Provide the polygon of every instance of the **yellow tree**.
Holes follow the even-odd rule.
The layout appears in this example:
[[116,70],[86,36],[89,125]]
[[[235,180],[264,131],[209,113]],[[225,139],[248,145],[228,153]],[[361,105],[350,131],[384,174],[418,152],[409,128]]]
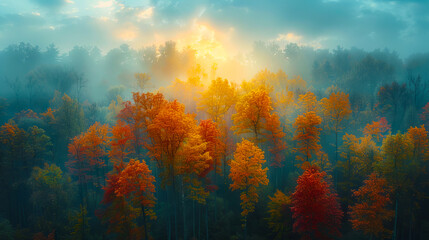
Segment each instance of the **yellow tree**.
[[341,92],[331,93],[329,98],[322,98],[321,103],[322,108],[326,123],[329,129],[333,130],[335,133],[335,164],[338,160],[338,133],[343,130],[344,126],[343,125],[344,120],[352,113],[351,109],[348,94]]
[[235,134],[253,133],[254,136],[252,140],[256,143],[263,141],[260,138],[262,130],[266,128],[266,122],[269,117],[270,119],[270,114],[273,109],[271,103],[271,99],[267,91],[263,88],[258,88],[260,89],[253,90],[240,98],[235,107],[237,113],[232,116],[234,124],[232,128]]
[[304,167],[309,164],[309,160],[314,154],[319,156],[321,147],[319,143],[320,137],[319,137],[321,128],[317,127],[321,124],[322,120],[319,116],[317,116],[315,112],[311,111],[297,117],[294,124],[295,129],[295,135],[293,139],[297,141],[298,148],[294,149],[298,151],[304,156],[297,156],[297,160],[298,159],[305,163],[303,166]]
[[412,155],[413,147],[413,142],[404,134],[398,133],[395,135],[388,135],[383,141],[382,147],[382,151],[384,156],[384,160],[380,163],[381,171],[390,184],[392,184],[395,194],[395,219],[394,224],[393,239],[396,240],[397,228],[398,202],[399,194],[404,192],[410,184],[411,179],[407,177],[407,174],[410,170],[410,165],[408,159],[410,159]]
[[233,191],[238,190],[242,191],[240,196],[242,211],[241,215],[244,217],[244,223],[245,233],[246,235],[247,221],[248,214],[254,211],[255,205],[258,201],[258,197],[257,188],[261,185],[268,185],[267,168],[262,169],[262,164],[265,164],[264,154],[262,150],[258,148],[255,144],[247,140],[242,140],[242,142],[237,144],[236,150],[234,154],[234,159],[230,163],[231,170],[229,176],[232,181],[230,187]]
[[237,93],[235,87],[226,79],[218,78],[212,81],[208,88],[201,93],[201,98],[198,103],[198,110],[201,110],[207,113],[212,120],[218,124],[221,124],[225,115],[228,111],[235,103],[237,100]]

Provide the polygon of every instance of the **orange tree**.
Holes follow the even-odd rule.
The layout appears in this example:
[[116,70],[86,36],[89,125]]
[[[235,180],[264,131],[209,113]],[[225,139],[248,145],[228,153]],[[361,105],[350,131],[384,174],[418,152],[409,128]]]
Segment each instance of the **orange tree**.
[[152,209],[155,204],[155,198],[153,194],[155,191],[155,187],[153,183],[156,179],[151,175],[151,171],[145,162],[131,159],[124,169],[119,173],[117,183],[117,187],[115,190],[115,194],[119,197],[131,198],[129,199],[139,204],[141,208],[143,220],[145,239],[148,240],[148,226],[146,217],[149,216],[154,219],[155,215]]
[[295,129],[295,135],[293,139],[297,141],[297,146],[298,146],[295,150],[299,151],[303,156],[297,156],[297,158],[303,162],[305,162],[304,166],[309,163],[309,159],[312,157],[312,153],[318,155],[320,152],[321,146],[319,142],[320,137],[319,136],[321,128],[317,127],[321,124],[321,118],[314,113],[316,112],[311,111],[298,116],[295,121],[294,125]]
[[241,215],[244,217],[244,223],[245,233],[246,235],[247,221],[248,214],[254,211],[255,205],[258,201],[258,197],[257,188],[261,185],[268,185],[267,168],[262,169],[262,164],[265,163],[263,151],[260,149],[253,143],[247,140],[242,140],[242,142],[237,144],[236,150],[234,154],[234,159],[230,163],[231,170],[229,176],[232,181],[230,187],[233,191],[238,190],[242,191],[240,196],[242,211]]
[[381,237],[390,237],[392,231],[385,228],[385,223],[390,221],[394,215],[394,211],[388,209],[387,207],[390,202],[390,189],[387,185],[385,178],[380,178],[374,173],[372,173],[367,180],[364,181],[364,185],[357,190],[353,191],[353,195],[357,198],[357,202],[352,206],[350,208],[350,220],[355,230],[361,230],[371,238],[374,237],[380,238]]
[[338,133],[343,130],[343,126],[344,120],[352,113],[351,109],[348,94],[341,92],[331,93],[329,98],[323,98],[321,101],[322,108],[326,123],[329,129],[333,130],[335,133],[335,161],[338,162]]

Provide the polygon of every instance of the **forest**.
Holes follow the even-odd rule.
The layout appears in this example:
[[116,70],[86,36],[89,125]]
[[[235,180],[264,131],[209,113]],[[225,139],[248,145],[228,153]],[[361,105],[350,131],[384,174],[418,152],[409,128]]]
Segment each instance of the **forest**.
[[368,240],[429,240],[429,2],[416,0],[303,0],[299,1],[187,0],[0,0],[0,240]]
[[[178,50],[172,40],[160,46],[135,50],[126,45],[111,50],[103,56],[97,48],[74,47],[70,52],[62,53],[52,44],[44,50],[29,43],[12,44],[0,51],[2,85],[0,141],[0,190],[0,239],[391,239],[425,239],[429,237],[428,167],[429,145],[427,128],[429,123],[428,83],[429,73],[429,54],[412,55],[405,60],[388,50],[335,49],[331,51],[289,44],[283,49],[271,43],[256,42],[251,56],[259,61],[254,64],[271,66],[274,62],[283,67],[277,70],[259,69],[248,79],[227,79],[222,75],[231,65],[238,69],[241,63],[237,60],[217,65],[212,59],[206,58],[202,61],[189,49]],[[170,81],[172,76],[183,76]]]

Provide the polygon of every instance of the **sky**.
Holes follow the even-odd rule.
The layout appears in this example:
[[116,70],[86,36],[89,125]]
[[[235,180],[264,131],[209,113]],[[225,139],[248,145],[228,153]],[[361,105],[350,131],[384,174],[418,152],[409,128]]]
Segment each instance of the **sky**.
[[374,0],[301,0],[297,1],[285,0],[262,1],[252,0],[185,0],[179,1],[165,0],[10,0],[0,0],[0,49],[18,42],[28,42],[44,48],[53,42],[61,51],[68,51],[75,45],[99,47],[104,52],[125,43],[134,48],[161,44],[169,40],[175,40],[179,47],[189,46],[198,49],[200,53],[216,55],[220,58],[250,50],[255,41],[275,42],[281,45],[293,42],[304,46],[333,49],[339,46],[346,48],[355,47],[370,50],[387,48],[398,52],[403,57],[416,53],[429,51],[429,1],[406,0],[400,1]]

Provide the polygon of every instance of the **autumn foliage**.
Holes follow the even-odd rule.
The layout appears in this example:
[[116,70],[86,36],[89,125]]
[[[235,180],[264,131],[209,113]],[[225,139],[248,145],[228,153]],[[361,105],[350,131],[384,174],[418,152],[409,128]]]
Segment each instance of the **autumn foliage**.
[[308,162],[310,158],[314,155],[320,154],[321,145],[319,143],[319,136],[321,128],[318,127],[321,123],[321,118],[314,113],[316,112],[311,111],[298,116],[294,124],[295,129],[295,134],[294,138],[297,142],[297,146],[296,150],[302,155],[297,157],[300,160],[304,162]]
[[255,205],[258,201],[257,187],[261,185],[268,185],[267,172],[267,168],[262,169],[262,164],[265,163],[263,151],[258,148],[255,144],[247,140],[243,140],[242,142],[237,144],[237,148],[234,154],[234,158],[230,164],[231,170],[229,176],[232,181],[230,188],[233,190],[241,190],[240,200],[241,199],[242,212],[241,215],[246,218],[248,214],[254,211]]
[[302,239],[333,239],[340,235],[339,229],[343,213],[340,208],[337,198],[337,194],[332,192],[329,185],[325,180],[326,174],[325,172],[319,172],[318,168],[310,165],[298,179],[295,191],[292,195],[292,211],[294,220],[293,229],[302,235]]
[[391,202],[390,197],[391,189],[387,186],[387,181],[383,178],[378,177],[375,173],[372,173],[367,180],[364,181],[364,185],[357,190],[353,191],[353,195],[357,198],[357,202],[352,206],[350,208],[350,221],[352,224],[354,229],[363,231],[365,234],[379,238],[382,237],[389,237],[392,232],[385,227],[386,223],[390,221],[394,215],[394,211],[389,209],[388,206]]
[[380,121],[373,121],[372,124],[367,124],[364,129],[363,131],[364,135],[370,136],[374,138],[378,141],[380,141],[380,140],[383,136],[382,134],[386,132],[391,128],[387,121],[385,117],[383,117],[378,120]]

